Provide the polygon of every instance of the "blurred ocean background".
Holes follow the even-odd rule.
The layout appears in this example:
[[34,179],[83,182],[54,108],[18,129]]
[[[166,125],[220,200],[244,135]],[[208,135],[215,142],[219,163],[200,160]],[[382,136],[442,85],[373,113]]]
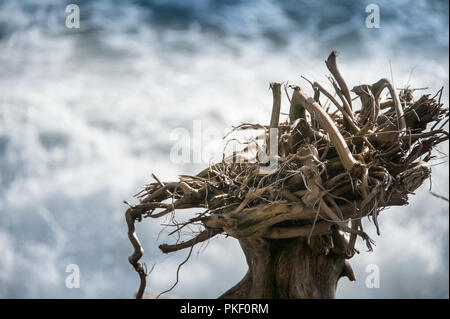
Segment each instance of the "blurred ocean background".
[[[174,180],[178,174],[193,174],[205,167],[204,163],[174,163],[170,161],[170,150],[175,141],[170,135],[174,128],[185,128],[192,133],[194,120],[201,121],[202,129],[213,128],[225,133],[226,129],[242,122],[268,122],[272,103],[269,81],[287,81],[309,88],[302,75],[327,85],[325,60],[332,48],[341,52],[337,62],[350,87],[362,83],[372,83],[383,77],[393,78],[396,87],[426,87],[432,95],[444,85],[443,101],[448,105],[449,87],[449,5],[447,1],[359,1],[229,0],[78,1],[81,19],[79,30],[65,28],[66,6],[71,2],[52,0],[0,0],[0,298],[133,298],[138,286],[138,277],[126,260],[132,251],[124,220],[125,200],[133,201],[132,196],[151,180],[151,172],[163,180]],[[377,237],[372,224],[365,227],[376,241],[375,251],[369,254],[360,243],[361,253],[352,259],[358,281],[351,284],[345,277],[339,282],[337,298],[449,298],[449,226],[448,203],[430,195],[428,181],[410,200],[410,206],[392,208],[383,212],[380,218],[382,236]],[[180,283],[170,294],[184,298],[215,298],[239,281],[246,272],[245,258],[235,239],[219,237],[194,254],[180,272]],[[149,290],[154,293],[166,290],[175,282],[177,265],[186,257],[187,250],[165,256],[156,248],[166,237],[157,238],[160,220],[145,220],[137,226],[145,251],[143,259],[149,267],[157,263],[149,279]],[[449,197],[448,158],[441,154],[433,169],[432,187],[434,192]],[[381,29],[367,29],[365,7],[371,3],[379,4]],[[80,289],[67,289],[65,284],[67,264],[77,264],[80,268]],[[380,288],[366,288],[366,266],[377,264],[380,270]],[[438,149],[448,155],[448,142]],[[281,110],[288,110],[286,98]]]

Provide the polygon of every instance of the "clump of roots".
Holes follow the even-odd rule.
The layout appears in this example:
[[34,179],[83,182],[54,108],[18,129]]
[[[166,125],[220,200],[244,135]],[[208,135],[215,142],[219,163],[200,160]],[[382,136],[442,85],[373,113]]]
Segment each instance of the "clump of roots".
[[[187,248],[223,233],[238,239],[253,237],[276,239],[299,237],[323,236],[337,230],[350,236],[343,253],[349,258],[356,252],[355,245],[357,237],[362,238],[371,251],[373,242],[363,230],[361,219],[371,217],[379,235],[378,215],[381,210],[391,206],[408,204],[408,198],[431,174],[429,161],[433,159],[432,150],[438,144],[447,140],[449,135],[443,128],[448,121],[448,111],[440,102],[442,89],[434,96],[424,95],[414,100],[414,90],[406,88],[397,93],[389,79],[382,79],[372,84],[355,86],[350,92],[337,67],[336,60],[337,54],[333,51],[325,62],[331,74],[329,79],[336,92],[331,93],[318,83],[309,82],[314,92],[314,97],[310,97],[300,86],[284,86],[285,91],[291,88],[289,119],[280,124],[281,83],[271,83],[273,106],[270,125],[244,124],[234,129],[264,128],[267,145],[274,139],[279,153],[270,155],[267,147],[256,147],[251,153],[249,144],[243,151],[207,168],[195,176],[180,176],[178,181],[164,182],[157,179],[138,194],[139,204],[129,205],[126,215],[130,240],[135,250],[129,260],[141,277],[141,286],[137,297],[142,297],[146,274],[139,260],[143,252],[134,228],[134,221],[146,218],[159,218],[183,209],[204,208],[203,212],[182,224],[173,223],[174,233],[191,224],[200,224],[203,230],[190,240],[172,245],[165,244],[158,246],[165,254]],[[381,100],[383,90],[388,90],[390,98]]]

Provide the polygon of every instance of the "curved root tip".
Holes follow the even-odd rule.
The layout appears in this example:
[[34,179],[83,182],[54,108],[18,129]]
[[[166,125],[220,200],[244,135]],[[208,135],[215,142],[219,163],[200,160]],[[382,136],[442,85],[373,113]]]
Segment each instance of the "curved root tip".
[[345,260],[344,270],[342,275],[345,276],[352,282],[356,281],[356,277],[353,269],[350,262],[347,260]]
[[138,262],[137,266],[135,268],[139,275],[140,281],[140,285],[138,291],[136,295],[136,299],[142,299],[143,295],[145,291],[146,285],[146,279],[147,275],[142,264]]

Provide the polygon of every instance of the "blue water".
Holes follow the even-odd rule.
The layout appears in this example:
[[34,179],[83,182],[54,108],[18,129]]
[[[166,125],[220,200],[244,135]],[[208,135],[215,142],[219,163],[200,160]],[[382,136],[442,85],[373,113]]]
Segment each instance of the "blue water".
[[[350,85],[374,82],[382,77],[392,77],[397,87],[428,87],[431,94],[445,85],[443,100],[448,104],[448,1],[442,1],[184,1],[77,1],[81,15],[80,29],[66,29],[65,3],[60,1],[0,1],[0,298],[133,297],[138,284],[137,276],[126,260],[132,249],[127,239],[122,200],[128,199],[151,179],[152,171],[164,180],[174,180],[177,174],[191,174],[205,167],[205,163],[172,163],[169,155],[174,141],[170,135],[174,128],[184,128],[193,133],[193,120],[201,121],[202,129],[214,128],[222,132],[240,122],[267,122],[271,101],[268,82],[287,81],[303,85],[300,74],[327,84],[324,61],[332,49],[338,50],[341,70]],[[352,285],[342,278],[337,297],[448,297],[448,203],[431,196],[425,184],[411,200],[411,206],[390,209],[381,216],[382,237],[370,232],[377,242],[374,253],[363,253],[352,260],[359,281]],[[240,280],[247,270],[243,255],[233,239],[218,238],[190,260],[181,271],[180,285],[171,293],[181,297],[215,297]],[[148,290],[155,292],[164,290],[174,283],[177,264],[184,259],[187,251],[163,257],[157,248],[158,221],[148,219],[138,227],[146,252],[144,260],[149,266],[157,262]],[[433,166],[433,191],[448,197],[448,164]],[[379,4],[381,29],[365,28],[366,6],[371,3]],[[67,264],[78,264],[81,276],[80,289],[67,289],[65,284]],[[369,289],[365,287],[366,266],[377,263],[381,276],[380,289]],[[439,149],[448,155],[448,142]]]

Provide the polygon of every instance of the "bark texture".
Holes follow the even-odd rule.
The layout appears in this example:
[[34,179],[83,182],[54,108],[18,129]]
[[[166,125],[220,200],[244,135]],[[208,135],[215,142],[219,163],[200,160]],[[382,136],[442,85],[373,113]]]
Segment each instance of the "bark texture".
[[313,237],[309,246],[305,238],[295,238],[278,240],[258,238],[243,239],[239,241],[245,255],[249,268],[244,278],[235,286],[223,294],[220,298],[253,299],[288,298],[302,299],[319,298],[334,298],[339,278],[343,276],[348,276],[354,280],[353,273],[348,274],[348,262],[343,255],[333,249],[326,254],[323,250],[323,242],[328,237]]

